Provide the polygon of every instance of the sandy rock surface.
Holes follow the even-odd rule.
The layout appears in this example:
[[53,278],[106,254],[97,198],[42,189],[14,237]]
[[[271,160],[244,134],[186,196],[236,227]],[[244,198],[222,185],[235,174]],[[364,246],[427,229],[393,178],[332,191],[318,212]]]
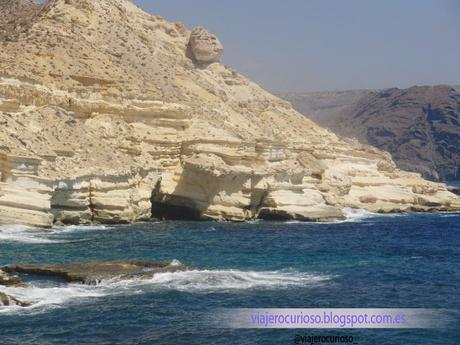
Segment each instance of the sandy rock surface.
[[[199,67],[187,52],[193,35],[181,24],[167,22],[162,17],[149,15],[127,0],[51,0],[35,7],[11,6],[11,2],[0,1],[0,26],[11,28],[0,39],[0,223],[19,223],[48,227],[54,224],[127,223],[157,218],[184,218],[241,221],[257,218],[278,219],[323,220],[343,217],[342,208],[361,208],[379,212],[460,210],[459,197],[447,191],[446,185],[426,181],[416,174],[399,171],[388,153],[348,140],[341,139],[294,111],[290,104],[272,95],[237,72],[218,62]],[[215,60],[220,53],[219,45],[202,32],[206,44],[201,58]],[[18,25],[9,25],[10,18],[17,18]],[[13,8],[18,13],[5,17]]]

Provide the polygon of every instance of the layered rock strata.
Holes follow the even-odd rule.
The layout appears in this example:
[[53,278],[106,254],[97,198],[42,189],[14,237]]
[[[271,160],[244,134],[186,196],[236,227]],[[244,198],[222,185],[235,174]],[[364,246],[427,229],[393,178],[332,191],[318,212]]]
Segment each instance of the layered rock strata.
[[[445,185],[426,181],[416,174],[399,171],[387,153],[352,141],[343,140],[297,113],[289,104],[270,94],[235,71],[218,62],[199,64],[187,54],[191,44],[191,33],[182,24],[166,22],[163,18],[146,14],[127,0],[51,0],[35,9],[29,21],[0,41],[0,222],[48,226],[58,223],[128,223],[156,218],[203,219],[241,221],[258,218],[272,219],[325,220],[343,218],[342,208],[362,208],[378,212],[460,210],[459,198],[448,191]],[[209,57],[219,51],[216,45],[208,44]],[[0,14],[5,13],[4,2],[0,2]]]
[[451,86],[438,85],[436,86],[416,86],[405,89],[394,88],[379,91],[363,90],[352,91],[286,94],[281,96],[293,103],[295,108],[322,126],[329,128],[339,135],[355,138],[365,144],[369,144],[391,153],[394,160],[401,169],[420,173],[426,178],[437,181],[453,181],[460,180],[460,92]]

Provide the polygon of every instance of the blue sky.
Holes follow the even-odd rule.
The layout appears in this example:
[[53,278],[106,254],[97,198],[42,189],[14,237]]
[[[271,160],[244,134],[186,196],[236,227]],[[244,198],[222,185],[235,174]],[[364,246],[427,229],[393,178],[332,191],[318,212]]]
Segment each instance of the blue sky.
[[460,0],[284,0],[134,0],[140,7],[151,13],[163,16],[169,20],[184,22],[190,28],[201,24],[218,35],[225,47],[224,62],[273,91],[305,91],[368,88],[403,87],[414,85],[447,84],[460,84]]

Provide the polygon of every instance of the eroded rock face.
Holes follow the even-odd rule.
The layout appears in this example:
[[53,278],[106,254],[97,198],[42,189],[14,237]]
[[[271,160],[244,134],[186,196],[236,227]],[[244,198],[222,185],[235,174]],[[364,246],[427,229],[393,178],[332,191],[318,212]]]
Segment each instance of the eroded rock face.
[[202,27],[198,27],[193,29],[190,35],[190,39],[188,45],[189,52],[192,58],[197,62],[201,64],[207,64],[215,62],[219,62],[223,54],[224,50],[222,45],[217,36],[211,33]]
[[[26,26],[9,26],[15,32],[13,41],[0,38],[0,217],[0,223],[19,223],[47,227],[55,224],[128,223],[157,218],[181,218],[243,221],[258,218],[288,218],[304,220],[323,220],[343,217],[342,208],[361,208],[381,212],[460,210],[460,199],[448,191],[445,185],[425,181],[418,175],[399,171],[387,153],[352,141],[343,140],[297,113],[289,104],[270,94],[235,71],[219,63],[208,64],[205,68],[191,61],[185,53],[193,40],[198,61],[215,61],[222,53],[221,45],[201,29],[189,36],[184,27],[147,14],[127,0],[79,1],[48,1]],[[15,16],[23,19],[25,11]]]
[[19,31],[30,24],[31,18],[38,14],[42,6],[39,4],[31,0],[0,0],[0,39],[12,40],[16,38]]

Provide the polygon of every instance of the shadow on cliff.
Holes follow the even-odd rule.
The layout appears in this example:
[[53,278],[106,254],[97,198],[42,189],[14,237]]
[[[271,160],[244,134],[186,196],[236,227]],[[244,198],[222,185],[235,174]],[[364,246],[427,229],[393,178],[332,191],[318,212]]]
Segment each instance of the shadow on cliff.
[[[152,208],[151,212],[153,218],[164,220],[244,220],[256,217],[266,194],[266,190],[262,189],[256,189],[255,186],[263,178],[247,175],[226,175],[218,177],[209,174],[185,170],[182,174],[178,183],[174,190],[171,194],[164,194],[161,189],[162,180],[158,181],[152,193],[151,200]],[[236,200],[232,198],[236,197],[241,198],[243,195],[249,198],[248,204],[244,204],[241,200]],[[232,214],[228,210],[236,207],[241,209],[241,214]],[[248,181],[251,183],[249,188]]]

